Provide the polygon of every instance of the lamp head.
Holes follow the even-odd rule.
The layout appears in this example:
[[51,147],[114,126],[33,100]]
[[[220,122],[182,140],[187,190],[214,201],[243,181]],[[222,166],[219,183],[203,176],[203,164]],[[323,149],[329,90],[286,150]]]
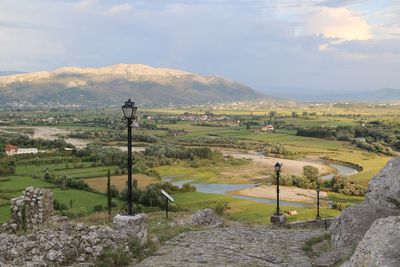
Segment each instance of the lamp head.
[[132,99],[129,98],[122,107],[123,112],[126,119],[134,119],[136,114],[137,108],[138,107],[134,105],[136,104],[130,100]]
[[280,162],[277,162],[274,167],[275,171],[278,172],[280,171],[283,164],[279,163]]

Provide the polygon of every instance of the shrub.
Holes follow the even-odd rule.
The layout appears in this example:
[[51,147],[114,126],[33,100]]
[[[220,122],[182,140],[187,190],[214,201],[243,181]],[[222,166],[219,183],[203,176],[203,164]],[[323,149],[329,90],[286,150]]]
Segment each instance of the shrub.
[[351,181],[346,177],[337,175],[333,178],[331,182],[332,186],[332,189],[336,192],[351,196],[364,196],[366,191],[366,189],[360,185],[355,183]]
[[332,208],[342,211],[342,210],[351,206],[351,204],[349,203],[342,203],[334,202],[332,206]]
[[225,215],[228,209],[229,209],[228,202],[224,201],[212,201],[214,202],[210,202],[204,207],[207,208],[211,208],[216,214],[221,216]]
[[186,184],[183,184],[180,190],[182,192],[196,192],[197,188],[194,186],[188,183],[184,183]]
[[53,204],[54,210],[60,210],[58,211],[66,210],[68,209],[67,205],[66,205],[63,203],[58,202],[55,198],[53,201]]
[[100,212],[104,210],[104,207],[101,205],[97,205],[93,207],[93,211],[96,212]]

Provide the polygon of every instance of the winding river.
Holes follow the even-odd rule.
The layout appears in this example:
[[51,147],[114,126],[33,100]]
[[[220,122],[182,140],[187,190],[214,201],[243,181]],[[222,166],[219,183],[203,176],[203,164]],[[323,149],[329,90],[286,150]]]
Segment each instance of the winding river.
[[[235,198],[243,199],[248,200],[269,204],[276,204],[276,199],[259,198],[246,196],[235,195],[228,192],[249,188],[256,186],[253,184],[209,184],[197,183],[195,179],[189,179],[176,181],[172,181],[177,177],[171,176],[173,177],[163,177],[162,180],[166,182],[170,182],[175,185],[181,187],[183,184],[188,183],[192,184],[197,187],[197,192],[206,193],[220,194],[225,195],[230,195]],[[338,175],[347,176],[353,175],[358,172],[357,170],[347,166],[334,163],[328,163],[328,165],[337,170],[336,174],[325,175],[321,178],[324,180],[331,180],[337,173]],[[299,207],[306,207],[313,206],[314,204],[298,202],[294,202],[284,201],[280,200],[280,205],[284,206]]]

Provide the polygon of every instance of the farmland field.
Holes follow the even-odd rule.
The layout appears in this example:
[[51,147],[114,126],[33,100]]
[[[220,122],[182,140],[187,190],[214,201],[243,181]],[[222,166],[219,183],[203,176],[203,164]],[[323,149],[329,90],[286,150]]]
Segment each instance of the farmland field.
[[[269,149],[284,147],[284,153],[278,151],[268,156],[272,160],[286,162],[282,170],[283,174],[301,176],[303,165],[293,168],[288,164],[289,160],[319,164],[325,164],[326,168],[320,168],[320,175],[336,172],[325,162],[317,162],[322,159],[355,166],[360,171],[348,178],[366,188],[369,181],[387,162],[392,156],[376,153],[360,148],[349,142],[333,138],[320,138],[297,135],[298,128],[320,127],[333,130],[339,127],[354,127],[378,120],[388,126],[399,123],[400,111],[397,107],[370,107],[365,105],[353,106],[327,104],[323,106],[306,106],[290,107],[272,106],[264,109],[256,105],[243,107],[225,105],[218,107],[164,108],[140,109],[139,123],[142,127],[133,129],[133,134],[139,136],[135,141],[134,146],[145,147],[154,145],[164,147],[180,145],[197,147],[208,146],[208,142],[202,143],[204,138],[217,139],[216,144],[210,143],[211,150],[225,153],[230,149],[236,153],[262,153],[258,148]],[[126,169],[125,162],[126,151],[119,157],[119,161],[97,161],[100,155],[107,155],[107,146],[121,147],[126,145],[126,128],[120,126],[120,111],[113,108],[101,110],[72,111],[67,115],[57,111],[51,115],[63,117],[57,125],[45,125],[36,119],[47,117],[41,113],[16,112],[14,115],[24,120],[24,126],[14,125],[4,128],[6,132],[0,132],[0,136],[10,131],[14,134],[23,133],[30,134],[42,124],[45,128],[38,130],[58,133],[68,141],[68,134],[79,134],[75,141],[97,145],[97,152],[90,151],[78,156],[71,152],[58,152],[57,156],[52,157],[53,149],[45,157],[41,156],[19,162],[8,162],[6,157],[4,168],[15,163],[15,175],[1,175],[0,180],[0,221],[9,216],[8,203],[9,199],[18,195],[28,186],[38,186],[48,188],[54,191],[56,200],[75,211],[84,209],[86,213],[91,213],[96,205],[105,205],[105,195],[89,192],[91,188],[99,192],[105,192],[107,171],[111,169],[111,180],[119,192],[126,186]],[[203,184],[250,184],[261,183],[273,173],[273,166],[253,159],[243,160],[184,159],[169,158],[165,155],[159,158],[153,156],[141,158],[141,166],[134,171],[142,174],[134,174],[141,189],[154,182],[160,182],[160,177],[175,180],[195,179]],[[173,194],[179,207],[192,210],[211,205],[216,201],[225,201],[229,204],[228,217],[245,223],[262,224],[269,223],[268,218],[275,209],[273,205],[235,198],[229,195],[222,195],[190,192]],[[315,217],[315,207],[285,207],[285,209],[296,209],[299,215],[291,216],[290,220],[310,219]],[[73,188],[61,189],[60,180],[64,176],[68,179],[83,180],[89,187],[86,191]],[[348,196],[330,191],[328,197],[336,203],[350,204],[362,201],[363,197]],[[182,114],[202,115],[206,113],[227,118],[220,121],[179,120]],[[275,131],[266,133],[260,132],[259,127],[268,123],[274,124]],[[334,216],[338,214],[338,210],[322,208],[322,216]],[[48,174],[53,180],[52,184],[43,179]],[[83,122],[73,122],[71,118],[80,118]],[[78,137],[85,132],[87,137]],[[231,146],[240,144],[240,149]],[[273,111],[275,117],[268,115]],[[121,204],[120,200],[116,200],[117,204]],[[32,119],[31,126],[28,119]],[[59,136],[52,136],[53,140]],[[9,117],[3,116],[3,120]]]
[[[85,179],[85,182],[92,188],[98,191],[99,192],[106,192],[107,184],[107,177],[99,177],[95,178],[91,178]],[[157,178],[141,174],[134,174],[133,177],[137,182],[138,184],[138,188],[142,189],[149,185],[149,184],[157,182],[158,180]],[[115,186],[118,191],[122,191],[126,186],[127,182],[127,175],[120,175],[118,176],[111,176],[111,184]]]

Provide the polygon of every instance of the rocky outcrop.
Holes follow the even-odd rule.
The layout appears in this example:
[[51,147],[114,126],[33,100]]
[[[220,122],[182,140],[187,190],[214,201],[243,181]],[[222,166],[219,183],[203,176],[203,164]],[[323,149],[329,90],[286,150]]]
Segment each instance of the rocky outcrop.
[[361,240],[375,220],[393,215],[397,216],[400,215],[400,158],[394,158],[388,162],[388,164],[370,181],[366,195],[366,200],[358,206],[348,208],[344,210],[338,218],[334,220],[330,227],[330,230],[332,234],[332,240],[335,247],[350,246],[355,247]]
[[138,214],[134,215],[136,216],[130,216],[118,215],[114,217],[113,222],[113,228],[120,232],[120,233],[134,238],[141,242],[143,245],[147,240],[147,224],[146,226],[147,215],[142,213]]
[[22,196],[10,200],[11,204],[11,218],[7,225],[13,230],[27,230],[38,229],[44,225],[52,215],[53,211],[53,194],[50,190],[41,188],[33,187],[27,187],[24,191]]
[[133,259],[130,247],[142,246],[147,240],[146,214],[138,214],[134,216],[116,216],[113,229],[107,226],[89,226],[81,223],[77,224],[69,221],[67,217],[51,216],[53,209],[53,198],[52,192],[46,189],[30,187],[24,191],[23,196],[11,200],[12,214],[11,220],[0,228],[0,267],[23,266],[60,266],[69,265],[74,266],[81,265],[88,266],[96,261],[108,251],[121,253]]
[[215,227],[222,226],[224,222],[223,221],[212,209],[203,209],[198,211],[194,214],[188,219],[181,222],[180,221],[181,224],[192,225],[199,225],[211,227]]
[[359,243],[375,220],[396,214],[395,210],[385,208],[381,208],[364,202],[360,205],[348,208],[342,211],[341,215],[336,219],[333,222],[330,227],[331,232],[332,234],[331,238],[334,246],[337,248],[345,246],[350,246],[354,247]]
[[257,227],[229,226],[197,231],[185,232],[178,235],[161,247],[154,255],[147,258],[136,266],[145,267],[174,266],[174,267],[201,266],[207,267],[212,266],[263,266],[276,267],[285,266],[308,267],[312,266],[311,260],[303,248],[307,240],[318,237],[324,234],[324,231],[320,229],[295,230],[291,229],[263,227]]
[[382,208],[395,209],[400,209],[400,158],[394,158],[388,162],[386,166],[371,180],[369,184],[368,189],[366,196],[366,201],[368,204],[377,206]]
[[362,240],[358,245],[350,261],[343,264],[343,267],[350,267],[367,266],[371,267],[390,266],[400,266],[400,216],[392,216],[385,218],[379,219],[375,221],[367,232]]
[[[47,229],[26,235],[19,236],[17,235],[4,233],[0,234],[1,243],[0,246],[0,260],[1,266],[58,266],[72,263],[93,262],[108,249],[113,249],[117,248],[124,249],[124,240],[125,236],[107,226],[89,226],[82,224],[63,223],[56,226],[52,229]],[[126,253],[130,253],[127,249]]]

